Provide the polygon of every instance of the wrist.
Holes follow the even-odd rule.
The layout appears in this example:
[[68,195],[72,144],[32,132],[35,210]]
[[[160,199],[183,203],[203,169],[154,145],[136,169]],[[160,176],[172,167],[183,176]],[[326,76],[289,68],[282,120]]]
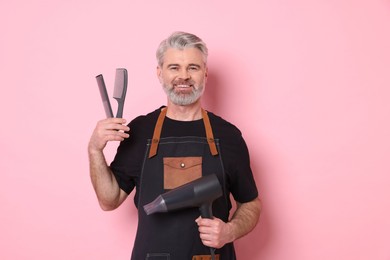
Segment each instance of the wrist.
[[228,237],[227,235],[228,241],[226,242],[230,243],[234,242],[237,238],[235,230],[236,230],[235,225],[232,221],[226,223],[227,227],[227,231]]
[[88,145],[88,153],[91,155],[98,155],[103,153],[103,150],[98,148],[97,148],[90,143]]

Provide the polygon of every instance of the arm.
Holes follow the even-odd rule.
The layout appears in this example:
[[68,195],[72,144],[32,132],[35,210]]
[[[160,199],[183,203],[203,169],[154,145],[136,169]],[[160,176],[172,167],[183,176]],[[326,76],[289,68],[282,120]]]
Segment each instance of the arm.
[[260,215],[261,209],[261,201],[257,198],[252,201],[245,203],[237,203],[237,208],[231,220],[226,223],[221,220],[217,218],[211,219],[206,219],[198,218],[196,221],[199,227],[200,236],[204,245],[215,248],[221,248],[226,244],[234,241],[244,236],[254,229],[258,221]]
[[232,236],[233,240],[228,242],[232,242],[242,237],[247,234],[254,229],[258,222],[259,217],[261,212],[261,201],[257,198],[251,202],[243,203],[244,204],[237,203],[237,209],[234,214],[231,220],[227,224],[232,226]]
[[124,191],[120,189],[112,172],[106,162],[103,151],[108,141],[121,141],[130,136],[122,131],[129,131],[128,127],[124,125],[125,121],[124,119],[110,118],[98,122],[98,123],[91,137],[88,147],[88,151],[90,166],[90,174],[92,183],[100,205],[103,210],[112,210],[118,207],[126,199],[127,195]]

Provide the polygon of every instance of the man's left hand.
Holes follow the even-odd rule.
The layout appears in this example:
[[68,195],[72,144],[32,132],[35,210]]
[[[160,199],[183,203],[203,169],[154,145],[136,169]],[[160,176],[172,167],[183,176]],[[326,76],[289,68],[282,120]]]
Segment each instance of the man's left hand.
[[206,246],[214,248],[219,248],[223,247],[226,243],[230,243],[234,240],[232,227],[230,223],[226,223],[220,219],[216,218],[210,219],[200,217],[195,220],[198,225],[198,228],[202,242]]

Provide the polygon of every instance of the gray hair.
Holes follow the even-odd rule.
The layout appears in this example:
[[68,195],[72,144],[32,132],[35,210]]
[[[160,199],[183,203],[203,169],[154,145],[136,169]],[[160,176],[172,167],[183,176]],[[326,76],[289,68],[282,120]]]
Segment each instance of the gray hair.
[[166,39],[161,42],[156,52],[156,56],[157,60],[159,66],[162,67],[163,63],[164,55],[168,48],[173,48],[181,50],[187,48],[197,48],[202,52],[205,64],[207,63],[208,50],[206,44],[196,35],[184,32],[174,32]]

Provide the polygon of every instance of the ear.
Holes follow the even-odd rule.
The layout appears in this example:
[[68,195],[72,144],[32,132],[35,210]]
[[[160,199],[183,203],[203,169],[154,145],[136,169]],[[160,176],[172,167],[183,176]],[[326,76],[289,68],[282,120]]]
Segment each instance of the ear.
[[204,79],[205,77],[205,82],[207,82],[208,74],[208,67],[206,67],[205,70]]
[[157,76],[161,84],[162,80],[162,70],[160,66],[157,66],[156,71]]

